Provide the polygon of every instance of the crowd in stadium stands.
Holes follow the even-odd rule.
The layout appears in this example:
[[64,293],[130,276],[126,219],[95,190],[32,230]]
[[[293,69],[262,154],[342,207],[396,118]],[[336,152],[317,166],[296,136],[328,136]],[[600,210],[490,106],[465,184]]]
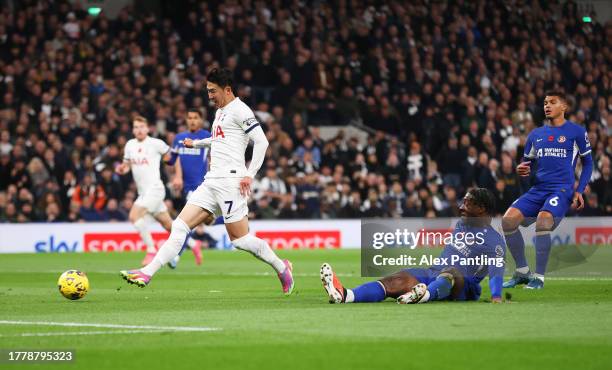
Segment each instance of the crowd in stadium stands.
[[[581,216],[612,215],[611,165],[612,139],[608,125],[612,117],[611,75],[612,53],[609,42],[612,23],[583,23],[574,1],[396,1],[248,1],[186,2],[195,5],[176,18],[164,18],[145,11],[122,10],[116,19],[89,16],[85,10],[66,1],[32,1],[2,2],[0,23],[0,221],[122,221],[137,196],[130,175],[118,176],[113,169],[122,160],[122,148],[131,135],[131,117],[139,113],[151,122],[151,135],[171,143],[176,133],[185,130],[186,109],[200,108],[209,126],[213,116],[205,92],[205,73],[214,66],[226,66],[235,72],[235,93],[255,110],[271,143],[250,204],[251,218],[287,218],[438,217],[458,215],[458,203],[468,187],[478,185],[493,190],[501,214],[529,184],[513,170],[521,157],[526,135],[542,123],[544,91],[556,87],[568,92],[572,105],[569,118],[587,128],[595,164]],[[322,140],[319,126],[347,124],[360,121],[372,130],[365,144],[342,131],[332,140]],[[174,212],[181,207],[180,193],[168,185],[168,206]],[[173,168],[164,168],[164,180],[170,185]]]

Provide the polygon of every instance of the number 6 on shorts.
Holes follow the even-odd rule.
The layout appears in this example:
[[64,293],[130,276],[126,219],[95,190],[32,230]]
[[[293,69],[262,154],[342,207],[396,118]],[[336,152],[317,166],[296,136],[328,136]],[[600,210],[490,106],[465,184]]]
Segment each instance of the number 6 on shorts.
[[549,204],[552,206],[556,206],[558,205],[559,197],[560,196],[556,196],[554,197],[549,200]]

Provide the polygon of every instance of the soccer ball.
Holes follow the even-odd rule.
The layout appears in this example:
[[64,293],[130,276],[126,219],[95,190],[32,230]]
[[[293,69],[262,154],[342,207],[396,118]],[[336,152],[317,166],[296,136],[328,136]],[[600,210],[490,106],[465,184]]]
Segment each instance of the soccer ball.
[[84,297],[89,290],[89,281],[85,273],[77,270],[68,270],[62,274],[59,278],[58,283],[58,287],[61,294],[66,298],[72,300],[77,300]]

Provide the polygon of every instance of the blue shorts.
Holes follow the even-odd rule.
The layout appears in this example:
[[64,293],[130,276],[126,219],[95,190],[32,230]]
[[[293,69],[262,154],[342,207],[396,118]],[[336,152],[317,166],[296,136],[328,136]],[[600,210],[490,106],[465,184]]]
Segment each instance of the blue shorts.
[[[473,278],[464,276],[464,289],[460,292],[458,297],[448,297],[447,300],[457,300],[462,301],[479,300],[481,293],[481,289],[480,282]],[[439,272],[431,269],[415,268],[405,269],[403,271],[407,272],[416,278],[421,283],[428,285],[438,278]]]
[[528,219],[532,218],[535,219],[540,211],[547,211],[551,213],[557,224],[566,214],[571,205],[573,197],[573,191],[570,189],[544,189],[533,186],[529,191],[518,198],[511,206],[521,211],[524,217]]

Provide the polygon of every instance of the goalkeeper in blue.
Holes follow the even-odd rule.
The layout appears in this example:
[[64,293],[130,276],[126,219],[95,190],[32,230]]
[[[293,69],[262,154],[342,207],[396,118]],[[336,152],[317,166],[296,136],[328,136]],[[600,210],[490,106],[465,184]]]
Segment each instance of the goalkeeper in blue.
[[[499,303],[501,298],[504,268],[504,258],[505,248],[503,238],[490,224],[494,206],[494,198],[489,190],[482,188],[474,188],[467,192],[460,207],[461,219],[457,224],[453,232],[454,243],[446,245],[438,260],[439,264],[432,265],[428,268],[413,268],[405,269],[376,281],[369,282],[350,290],[344,287],[328,263],[324,263],[321,267],[320,273],[323,286],[328,295],[330,303],[352,303],[379,302],[392,297],[402,304],[424,303],[434,301],[468,301],[479,300],[481,293],[481,282],[488,274],[492,302]],[[471,233],[476,236],[473,243],[457,243],[457,240],[466,240],[458,237],[458,233]]]
[[[544,285],[544,277],[551,248],[551,231],[557,227],[572,205],[579,211],[584,207],[583,193],[591,177],[593,166],[591,148],[586,130],[582,127],[566,119],[565,115],[568,109],[568,103],[564,94],[558,91],[551,91],[546,94],[544,101],[544,111],[548,122],[544,126],[534,129],[529,135],[525,145],[523,161],[517,167],[518,176],[527,177],[535,171],[535,180],[533,186],[510,206],[502,218],[502,226],[508,248],[516,263],[516,270],[510,280],[504,283],[504,288],[512,288],[518,285],[526,284],[526,289],[541,289]],[[534,274],[529,268],[525,255],[525,243],[518,226],[528,226],[535,221],[536,234],[535,245],[536,257]],[[578,155],[581,159],[582,168],[578,184],[575,187],[575,171]]]
[[[211,135],[209,131],[202,128],[203,122],[202,114],[198,109],[192,108],[187,111],[186,121],[188,130],[177,134],[174,140],[168,165],[174,165],[176,173],[173,181],[173,185],[176,190],[181,191],[184,199],[188,199],[195,190],[203,181],[208,169],[208,148],[188,148],[183,145],[184,139],[198,140],[210,138]],[[168,263],[169,268],[176,268],[180,258],[185,249],[190,249],[194,256],[197,266],[202,263],[202,257],[201,246],[190,235],[186,240],[179,254]]]

